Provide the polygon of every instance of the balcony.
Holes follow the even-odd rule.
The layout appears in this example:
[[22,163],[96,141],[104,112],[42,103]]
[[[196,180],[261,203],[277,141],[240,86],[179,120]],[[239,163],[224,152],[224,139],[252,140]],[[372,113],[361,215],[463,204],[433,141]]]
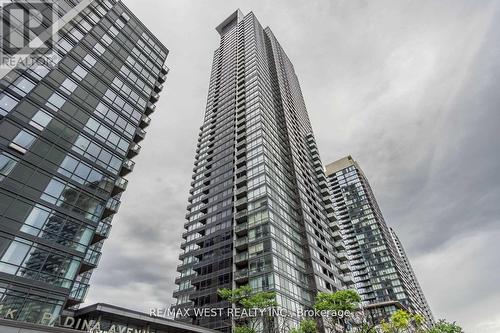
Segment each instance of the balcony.
[[128,183],[129,182],[125,179],[121,177],[118,177],[115,181],[114,186],[112,191],[112,195],[114,196],[126,190]]
[[161,73],[165,75],[166,75],[168,74],[170,70],[169,67],[165,66],[163,68],[162,66]]
[[148,102],[145,110],[145,114],[149,116],[150,115],[155,111],[156,107],[157,106],[150,102]]
[[240,222],[245,222],[247,218],[247,211],[245,208],[245,210],[238,212],[235,215],[235,221]]
[[240,269],[242,270],[237,270],[234,274],[234,278],[235,282],[239,283],[243,283],[247,282],[249,277],[249,273],[247,269]]
[[158,93],[162,91],[161,90],[163,89],[163,84],[162,84],[158,82],[157,81],[154,87],[154,91]]
[[339,271],[343,273],[350,272],[350,269],[348,265],[344,263],[340,265],[339,266]]
[[80,267],[78,274],[81,274],[86,272],[92,269],[96,268],[101,256],[101,252],[97,251],[90,247],[87,251]]
[[137,143],[141,141],[145,138],[146,132],[141,128],[137,128],[135,134],[134,138],[133,139],[135,143]]
[[158,77],[158,82],[160,83],[164,83],[166,80],[166,74],[161,73]]
[[141,117],[141,119],[139,125],[141,128],[145,128],[150,125],[151,119],[150,117],[144,114]]
[[151,94],[150,98],[150,102],[152,103],[156,103],[159,99],[159,97],[160,97],[158,93],[155,93]]
[[[335,214],[332,212],[328,213],[327,212],[327,216],[328,220],[334,222],[332,221],[336,221],[332,224],[334,224],[336,225],[338,223],[336,223],[337,220]],[[331,227],[334,228],[334,226]]]
[[245,186],[247,184],[247,180],[246,175],[242,175],[244,176],[237,177],[235,181],[235,185],[238,187]]
[[235,203],[236,210],[237,209],[245,208],[247,205],[247,197],[242,197],[244,198],[238,199]]
[[120,201],[114,198],[110,198],[107,202],[102,216],[103,219],[110,216],[111,215],[116,214],[118,210],[120,205]]
[[122,164],[122,166],[120,170],[120,176],[125,176],[131,172],[133,171],[135,164],[136,163],[129,159],[125,159]]
[[110,232],[111,228],[111,224],[101,221],[99,221],[99,223],[94,233],[92,240],[90,244],[94,244],[102,240],[107,238]]
[[340,250],[342,251],[338,252],[337,257],[339,260],[343,262],[348,260],[347,254],[344,250]]
[[245,235],[247,233],[248,229],[248,224],[246,223],[242,223],[244,224],[239,224],[235,226],[235,231],[236,235]]
[[249,259],[248,252],[241,252],[243,253],[236,254],[235,259],[235,264],[244,264],[248,262],[248,257]]
[[329,189],[326,187],[322,188],[320,188],[320,193],[324,196],[329,196],[330,194]]
[[350,285],[354,283],[354,281],[351,275],[346,275],[342,277],[342,279],[346,284]]
[[101,256],[101,252],[98,251],[93,249],[89,248],[85,255],[84,262],[88,264],[93,266],[97,266]]
[[69,299],[72,300],[75,304],[83,302],[86,296],[89,286],[89,285],[84,283],[78,282],[75,281],[72,287],[69,295]]
[[327,213],[334,213],[334,209],[331,203],[331,202],[331,200],[324,200],[324,202],[325,202],[329,201],[330,203],[329,203],[325,205],[325,210],[326,208]]
[[235,248],[239,250],[241,250],[245,249],[248,245],[248,237],[243,237],[241,238],[237,238],[235,241]]
[[247,190],[247,186],[242,186],[244,187],[241,187],[237,189],[236,188],[235,194],[237,198],[240,197],[242,197],[244,194],[246,197]]
[[334,241],[341,241],[342,239],[342,235],[341,237],[340,231],[334,231],[332,234],[332,239],[333,237]]
[[136,143],[132,143],[127,154],[127,157],[130,158],[134,157],[138,155],[141,149],[141,146]]
[[345,246],[343,242],[343,241],[340,240],[333,243],[335,249],[339,251],[341,251],[345,250]]

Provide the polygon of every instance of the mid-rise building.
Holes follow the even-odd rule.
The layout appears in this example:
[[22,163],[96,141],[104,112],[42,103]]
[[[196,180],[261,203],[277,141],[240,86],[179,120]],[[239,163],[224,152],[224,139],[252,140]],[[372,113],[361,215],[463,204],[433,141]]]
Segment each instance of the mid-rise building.
[[217,333],[217,331],[212,330],[198,326],[191,325],[160,316],[153,316],[147,313],[143,313],[107,304],[99,303],[80,308],[74,311],[69,311],[64,317],[58,318],[56,326],[49,326],[31,323],[0,319],[0,332],[5,333],[73,333],[139,333]]
[[375,323],[388,319],[393,312],[399,309],[404,309],[424,316],[429,327],[433,322],[433,318],[422,291],[401,245],[394,232],[388,228],[367,178],[356,161],[350,155],[325,166],[336,217],[340,224],[341,234],[347,249],[348,260],[356,288],[361,297],[370,319]]
[[[14,2],[4,5],[3,10],[15,5],[18,13],[28,14],[33,6],[44,15],[53,15],[58,22],[42,21],[44,32],[39,35],[50,47],[36,49],[12,47],[15,35],[32,29],[29,21],[11,19],[8,25],[4,25],[0,90],[0,318],[50,325],[64,310],[77,307],[85,298],[92,272],[98,264],[103,243],[108,236],[112,220],[120,205],[120,197],[127,186],[126,176],[135,168],[132,158],[139,153],[145,133],[168,70],[164,65],[168,51],[162,44],[122,2],[112,0]],[[21,62],[8,61],[16,58]]]
[[[266,290],[275,291],[278,305],[294,314],[298,309],[311,307],[317,291],[335,291],[344,287],[351,279],[346,262],[347,258],[335,218],[327,182],[318,152],[297,76],[292,63],[271,30],[262,26],[253,13],[243,15],[238,9],[216,28],[220,36],[220,43],[214,54],[205,117],[200,130],[182,244],[181,263],[178,267],[180,275],[176,280],[179,289],[173,293],[177,301],[175,308],[212,307],[230,307],[216,294],[219,288],[235,288],[248,284],[256,291]],[[231,318],[194,316],[178,319],[228,332],[231,327]]]

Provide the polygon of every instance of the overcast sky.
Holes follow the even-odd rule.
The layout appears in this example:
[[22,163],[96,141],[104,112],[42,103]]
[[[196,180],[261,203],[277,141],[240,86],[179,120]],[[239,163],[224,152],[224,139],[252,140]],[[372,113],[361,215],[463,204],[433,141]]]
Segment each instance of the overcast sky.
[[205,108],[212,54],[219,42],[215,27],[238,7],[246,14],[252,10],[264,26],[270,26],[292,61],[298,76],[324,164],[350,154],[360,163],[371,183],[387,222],[399,233],[435,317],[458,321],[470,333],[500,333],[500,187],[500,1],[462,0],[409,1],[403,0],[386,1],[324,0],[319,1],[261,0],[236,1],[218,0],[126,0],[125,2],[171,51],[167,61],[171,71],[146,136],[120,210],[114,220],[110,238],[106,241],[100,266],[94,274],[87,302],[105,302],[147,312],[150,306],[170,306],[197,139]]

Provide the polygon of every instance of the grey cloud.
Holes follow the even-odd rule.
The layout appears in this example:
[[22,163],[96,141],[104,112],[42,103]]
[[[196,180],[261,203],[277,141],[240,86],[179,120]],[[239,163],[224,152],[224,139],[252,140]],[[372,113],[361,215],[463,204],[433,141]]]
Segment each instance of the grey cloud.
[[493,1],[446,0],[442,1],[314,1],[282,0],[274,1],[172,0],[168,1],[128,0],[124,1],[172,51],[167,62],[172,69],[133,173],[110,237],[105,244],[102,261],[91,282],[92,286],[87,302],[102,301],[146,311],[151,306],[163,306],[172,302],[171,297],[198,132],[203,117],[213,51],[219,42],[214,26],[238,7],[244,12],[253,11],[264,25],[270,26],[292,60],[300,81],[322,157],[325,164],[350,153],[358,160],[370,180],[388,224],[396,228],[407,251],[435,315],[459,321],[469,333],[491,333],[499,331],[500,318],[495,310],[500,308],[500,293],[497,286],[500,265],[498,258],[500,183],[500,157],[499,150],[500,106],[499,59],[500,3]]

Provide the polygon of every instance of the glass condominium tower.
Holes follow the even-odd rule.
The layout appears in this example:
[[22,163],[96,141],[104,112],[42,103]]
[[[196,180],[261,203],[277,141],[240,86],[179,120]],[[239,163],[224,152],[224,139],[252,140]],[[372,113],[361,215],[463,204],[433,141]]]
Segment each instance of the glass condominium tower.
[[331,192],[336,216],[340,224],[341,232],[347,251],[349,262],[356,288],[361,297],[370,319],[376,323],[389,318],[392,313],[398,309],[404,309],[423,316],[427,326],[431,326],[434,321],[432,314],[400,242],[393,230],[388,228],[369,183],[366,177],[356,161],[351,156],[347,156],[326,166],[326,172]]
[[[252,12],[244,16],[238,9],[216,28],[220,36],[220,43],[214,54],[204,122],[200,129],[190,192],[178,271],[180,275],[176,280],[179,289],[173,293],[177,301],[175,308],[212,307],[229,307],[217,295],[218,288],[235,288],[249,284],[255,291],[268,290],[275,291],[278,305],[292,312],[312,306],[317,291],[336,291],[352,281],[346,263],[347,258],[336,221],[327,183],[298,81],[292,63],[269,28],[263,28]],[[223,317],[193,317],[178,319],[224,331],[231,330],[231,319]]]
[[[53,8],[48,6],[49,2],[37,2],[38,6],[43,5],[42,13],[49,15],[53,10],[57,20],[61,19],[50,38],[52,46],[40,54],[27,53],[25,62],[9,68],[3,63],[0,84],[0,318],[52,325],[63,310],[77,307],[85,298],[92,272],[98,264],[103,243],[108,236],[113,218],[120,204],[120,196],[127,186],[126,176],[134,169],[134,163],[131,159],[139,153],[145,133],[168,70],[164,65],[168,51],[123,3],[111,0],[91,0],[73,1],[55,1]],[[23,22],[10,21],[12,35],[23,31]],[[27,12],[32,4],[24,1],[19,7]],[[4,33],[4,47],[12,40]],[[14,58],[14,54],[2,55]]]

